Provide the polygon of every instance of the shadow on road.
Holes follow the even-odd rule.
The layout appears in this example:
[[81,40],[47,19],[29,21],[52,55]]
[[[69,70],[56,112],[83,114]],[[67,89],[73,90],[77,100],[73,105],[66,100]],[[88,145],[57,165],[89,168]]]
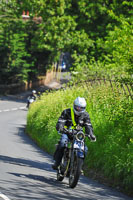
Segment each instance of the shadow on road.
[[26,103],[27,102],[27,98],[28,96],[23,97],[22,99],[15,96],[16,95],[10,95],[12,96],[9,95],[7,96],[0,96],[0,101],[10,101],[20,103]]
[[22,125],[21,127],[18,127],[18,131],[14,134],[18,136],[19,136],[18,139],[19,140],[15,142],[19,143],[17,142],[27,144],[32,146],[33,148],[32,147],[32,152],[35,152],[39,154],[43,157],[48,156],[50,160],[52,160],[52,156],[45,152],[41,148],[37,146],[36,142],[26,133],[26,125]]
[[[112,199],[121,200],[131,199],[118,192],[101,184],[100,184],[95,181],[89,179],[89,180],[83,176],[81,177],[79,182],[76,188],[73,189],[69,188],[68,183],[68,179],[66,184],[66,177],[64,182],[64,179],[63,182],[58,182],[56,179],[56,173],[54,178],[53,173],[51,173],[51,172],[49,163],[39,162],[36,161],[19,158],[15,158],[7,156],[4,156],[0,155],[0,162],[8,163],[10,164],[28,167],[32,170],[30,171],[35,173],[32,169],[33,168],[35,168],[39,170],[44,170],[44,177],[43,175],[33,174],[29,174],[27,168],[27,173],[23,173],[9,172],[7,173],[16,177],[20,180],[18,184],[16,184],[18,179],[13,179],[15,180],[14,184],[13,182],[11,183],[16,185],[14,191],[17,189],[17,190],[21,190],[25,191],[23,193],[27,195],[27,193],[26,189],[28,188],[29,192],[32,193],[32,198],[38,200],[43,198],[38,197],[34,197],[35,193],[35,189],[37,194],[42,195],[47,196],[47,199],[60,199],[62,195],[64,200],[65,199],[73,199],[71,200],[78,199],[76,200],[85,199],[91,200],[95,199],[114,200]],[[72,198],[67,198],[68,196],[68,195]],[[41,193],[39,194],[39,193],[41,189]],[[52,188],[52,192],[51,190],[50,188]]]
[[51,186],[56,184],[56,187],[61,187],[62,189],[64,188],[68,188],[68,184],[65,183],[67,182],[60,182],[56,180],[53,176],[49,176],[49,177],[39,175],[31,174],[16,173],[8,173],[17,177],[23,178],[27,178],[32,180],[41,182],[46,184],[51,185]]
[[36,161],[21,158],[17,158],[1,155],[0,156],[0,162],[11,164],[15,165],[24,166],[28,167],[33,168],[44,170],[50,171],[51,166],[50,165],[49,163]]

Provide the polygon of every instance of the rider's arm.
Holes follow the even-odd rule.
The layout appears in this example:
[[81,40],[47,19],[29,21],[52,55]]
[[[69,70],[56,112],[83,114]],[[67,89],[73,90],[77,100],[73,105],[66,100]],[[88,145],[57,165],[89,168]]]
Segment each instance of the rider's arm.
[[66,120],[66,110],[64,110],[61,114],[61,116],[60,116],[56,125],[56,130],[62,133],[64,130],[64,126],[66,122],[67,118]]
[[86,113],[84,124],[85,126],[85,131],[88,136],[91,136],[89,137],[93,140],[96,140],[96,138],[94,134],[93,133],[93,128],[91,123],[90,118],[88,113]]
[[30,100],[31,99],[31,95],[29,96],[28,96],[27,100]]

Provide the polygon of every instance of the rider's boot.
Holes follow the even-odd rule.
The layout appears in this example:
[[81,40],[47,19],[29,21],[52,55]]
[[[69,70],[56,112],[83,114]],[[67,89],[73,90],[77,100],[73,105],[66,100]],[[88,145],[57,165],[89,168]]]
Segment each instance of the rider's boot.
[[56,170],[57,170],[60,163],[56,161],[55,161],[53,165],[52,166],[53,169]]
[[52,166],[53,169],[56,170],[57,170],[59,165],[60,165],[63,155],[64,151],[64,148],[62,148],[58,147],[56,150],[55,154],[54,155],[54,159],[55,161],[53,165]]

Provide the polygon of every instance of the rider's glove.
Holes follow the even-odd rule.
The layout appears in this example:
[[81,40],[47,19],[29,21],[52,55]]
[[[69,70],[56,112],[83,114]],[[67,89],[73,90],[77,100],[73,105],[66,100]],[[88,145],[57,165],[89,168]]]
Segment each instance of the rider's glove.
[[91,141],[95,142],[96,140],[96,136],[91,134],[92,135],[87,136],[91,139]]

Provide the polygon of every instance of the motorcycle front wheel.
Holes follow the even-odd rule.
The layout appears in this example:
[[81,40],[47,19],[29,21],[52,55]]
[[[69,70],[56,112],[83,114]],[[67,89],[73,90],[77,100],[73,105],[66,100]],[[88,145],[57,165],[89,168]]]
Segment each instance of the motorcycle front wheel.
[[78,156],[74,156],[74,159],[72,167],[71,165],[69,180],[69,186],[70,188],[74,188],[77,184],[81,173],[81,171],[83,164],[83,159],[81,158],[76,157]]

